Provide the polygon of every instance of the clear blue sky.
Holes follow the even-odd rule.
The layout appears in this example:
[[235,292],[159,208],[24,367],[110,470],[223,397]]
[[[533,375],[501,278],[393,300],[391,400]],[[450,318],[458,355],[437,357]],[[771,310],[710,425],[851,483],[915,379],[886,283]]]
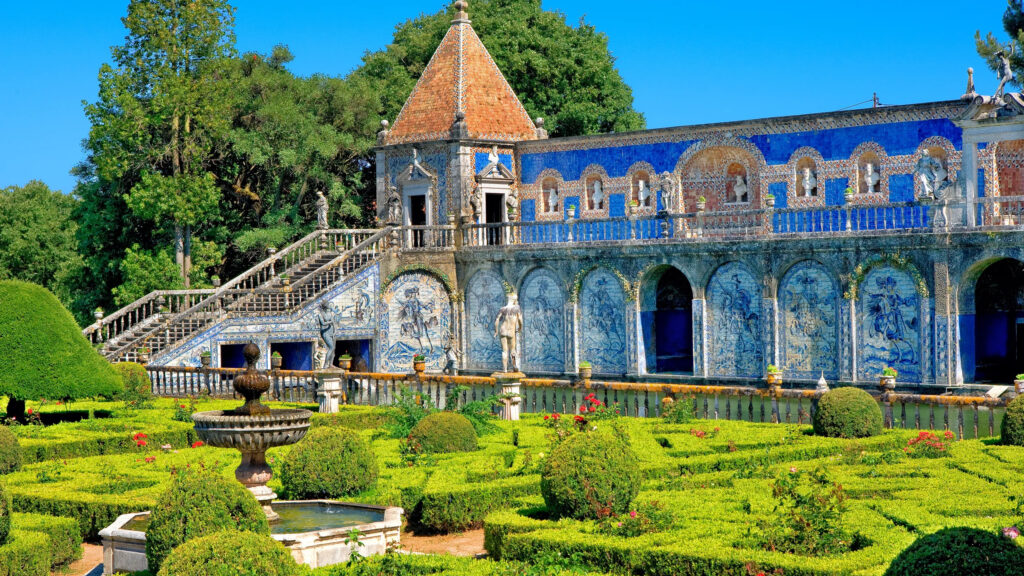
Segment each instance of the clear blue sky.
[[[582,17],[607,34],[620,71],[634,91],[636,108],[645,114],[651,128],[836,110],[869,99],[874,91],[886,105],[955,99],[964,91],[966,67],[975,67],[978,92],[992,93],[997,82],[974,52],[975,30],[1002,32],[1000,20],[1005,0],[868,2],[840,4],[828,1],[771,2],[544,0],[544,8],[564,12],[572,24]],[[80,101],[96,99],[98,67],[125,35],[121,22],[128,0],[24,1],[4,1],[0,32],[0,188],[38,179],[67,192],[75,182],[68,172],[83,157],[81,142],[89,130]],[[296,56],[291,69],[298,74],[344,75],[358,65],[362,52],[386,46],[398,21],[442,8],[446,0],[308,1],[235,0],[238,49],[266,52],[275,44],[287,44]]]

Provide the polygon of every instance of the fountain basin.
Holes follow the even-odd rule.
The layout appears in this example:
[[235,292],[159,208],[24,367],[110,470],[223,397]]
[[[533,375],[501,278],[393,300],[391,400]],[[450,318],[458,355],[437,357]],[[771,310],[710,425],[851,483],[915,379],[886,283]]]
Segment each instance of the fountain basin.
[[267,449],[296,443],[305,436],[312,413],[308,410],[296,409],[277,409],[266,415],[247,416],[234,414],[230,411],[221,410],[201,412],[192,415],[197,434],[204,443],[211,446],[236,449],[242,452],[265,452]]
[[[344,543],[353,529],[360,530],[360,554],[367,556],[384,553],[389,545],[399,543],[403,512],[402,508],[377,506],[328,500],[274,502],[274,507],[282,520],[271,525],[272,537],[290,549],[294,559],[313,568],[345,562],[351,557],[352,545]],[[121,515],[109,526],[100,532],[104,556],[104,575],[147,570],[145,530],[148,526],[149,511]]]

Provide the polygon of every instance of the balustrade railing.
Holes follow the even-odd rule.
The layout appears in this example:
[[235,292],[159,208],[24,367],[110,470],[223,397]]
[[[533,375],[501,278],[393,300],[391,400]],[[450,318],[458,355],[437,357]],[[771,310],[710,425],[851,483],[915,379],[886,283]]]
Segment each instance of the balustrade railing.
[[162,314],[175,314],[192,306],[215,291],[214,289],[197,289],[195,290],[168,290],[154,291],[119,310],[102,318],[95,323],[83,329],[83,335],[93,344],[107,343],[116,344],[122,336],[142,326],[158,321]]
[[454,248],[455,225],[436,225],[429,226],[422,225],[418,226],[405,226],[395,230],[398,237],[398,244],[402,251],[412,252],[445,250]]
[[[771,389],[746,386],[711,386],[686,384],[590,381],[527,378],[520,381],[521,412],[576,414],[590,392],[609,406],[615,405],[622,415],[642,418],[663,416],[666,398],[688,403],[697,418],[765,423],[810,424],[819,395],[814,389]],[[881,394],[872,390],[871,394],[882,406],[885,428],[951,431],[958,439],[997,436],[1007,399],[986,397],[892,393]],[[383,406],[392,405],[403,388],[421,396],[440,408],[446,408],[450,397],[460,405],[500,395],[502,387],[490,377],[345,372],[343,376],[341,404]],[[233,378],[245,370],[226,368],[187,368],[147,366],[155,395],[178,397],[207,393],[217,396],[233,396]],[[271,370],[265,373],[271,378],[270,399],[294,402],[317,402],[317,384],[324,373],[313,371]]]

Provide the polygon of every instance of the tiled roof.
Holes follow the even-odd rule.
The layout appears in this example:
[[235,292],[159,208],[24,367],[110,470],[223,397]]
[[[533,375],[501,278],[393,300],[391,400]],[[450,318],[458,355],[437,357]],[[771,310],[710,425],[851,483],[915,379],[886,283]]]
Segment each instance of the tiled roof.
[[460,113],[464,114],[465,129],[462,133],[465,138],[513,142],[536,139],[536,129],[533,122],[477,35],[465,15],[460,12],[429,62],[385,139],[384,144],[399,144],[450,139],[453,133],[452,128]]

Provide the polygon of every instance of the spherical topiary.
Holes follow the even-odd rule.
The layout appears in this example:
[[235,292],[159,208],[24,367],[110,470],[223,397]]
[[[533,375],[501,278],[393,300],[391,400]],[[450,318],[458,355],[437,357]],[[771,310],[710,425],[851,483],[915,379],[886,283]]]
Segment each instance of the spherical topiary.
[[1024,446],[1024,396],[1019,396],[1008,403],[1001,425],[1001,442],[1007,445]]
[[119,362],[113,365],[121,377],[123,389],[119,397],[130,408],[141,408],[152,398],[152,384],[145,367],[140,364],[132,362]]
[[6,474],[20,469],[22,462],[22,451],[18,439],[8,427],[4,426],[0,426],[0,474]]
[[0,483],[0,546],[6,542],[10,532],[11,523],[12,503],[11,497],[4,486]]
[[409,435],[409,441],[417,451],[425,453],[468,452],[477,450],[477,436],[472,424],[465,416],[452,412],[443,411],[431,414],[420,420],[412,429]]
[[883,423],[881,410],[876,400],[863,390],[851,387],[846,387],[833,390],[823,395],[820,399],[813,420],[813,428],[816,435],[845,438],[860,438],[876,435],[882,432]]
[[625,513],[640,490],[642,479],[638,458],[626,441],[614,435],[597,432],[573,434],[556,447],[545,460],[542,468],[541,491],[548,508],[560,515],[579,519],[596,518],[604,515]]
[[1019,575],[1024,562],[1024,550],[1008,538],[991,532],[973,528],[956,527],[943,529],[918,539],[895,558],[885,572],[885,576],[1004,576]]
[[188,541],[172,551],[158,572],[158,576],[297,576],[303,572],[287,548],[269,536],[237,531],[222,531]]
[[157,571],[169,553],[175,548],[189,540],[225,530],[247,531],[265,535],[270,533],[267,519],[261,507],[252,494],[239,483],[209,470],[189,468],[178,472],[167,491],[162,494],[153,509],[150,518],[150,525],[146,532],[146,552],[150,571]]
[[356,432],[342,428],[319,427],[311,430],[291,451],[284,460],[280,472],[283,497],[290,499],[309,499],[336,498],[353,495],[374,485],[377,479],[378,469],[375,456],[366,443]]

